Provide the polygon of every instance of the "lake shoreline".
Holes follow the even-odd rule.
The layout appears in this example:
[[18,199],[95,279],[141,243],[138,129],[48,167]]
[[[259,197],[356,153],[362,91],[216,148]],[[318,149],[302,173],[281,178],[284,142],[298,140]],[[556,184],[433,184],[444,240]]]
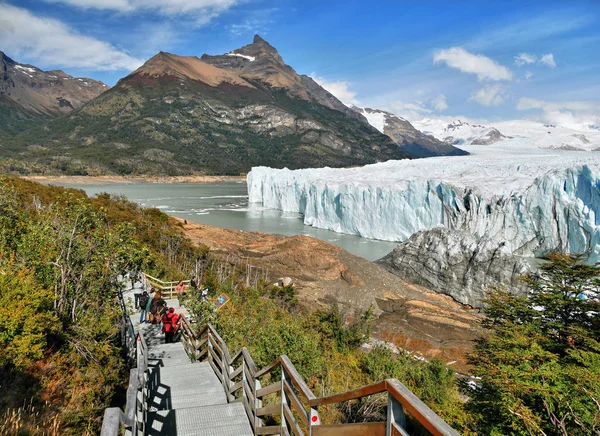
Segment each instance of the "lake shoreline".
[[179,176],[51,176],[33,175],[31,176],[20,176],[24,179],[44,184],[50,184],[54,183],[91,185],[102,184],[130,184],[153,183],[161,184],[174,183],[210,183],[233,182],[246,183],[246,176],[215,176],[201,175]]

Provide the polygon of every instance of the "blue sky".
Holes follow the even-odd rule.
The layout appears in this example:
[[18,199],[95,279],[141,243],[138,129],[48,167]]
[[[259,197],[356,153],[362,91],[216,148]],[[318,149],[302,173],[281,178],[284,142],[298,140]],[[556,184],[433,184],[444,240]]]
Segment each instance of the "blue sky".
[[389,110],[412,119],[443,116],[493,120],[528,118],[561,123],[600,123],[600,0],[542,1],[465,1],[424,1],[250,0],[0,0],[0,49],[16,60],[46,69],[60,68],[73,75],[91,77],[111,85],[160,50],[185,55],[220,54],[247,44],[257,32],[278,49],[285,61],[301,73],[310,74],[345,102]]

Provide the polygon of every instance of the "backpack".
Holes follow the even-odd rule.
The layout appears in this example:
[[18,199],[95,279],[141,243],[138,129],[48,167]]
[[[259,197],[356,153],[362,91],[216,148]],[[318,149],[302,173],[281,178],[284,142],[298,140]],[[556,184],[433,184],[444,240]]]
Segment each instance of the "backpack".
[[148,302],[149,300],[149,296],[145,296],[143,295],[139,297],[138,301],[138,305],[140,309],[145,310]]
[[173,332],[177,330],[177,322],[179,318],[178,314],[172,313],[167,313],[162,317],[162,321],[163,325],[162,331],[166,333],[171,332]]

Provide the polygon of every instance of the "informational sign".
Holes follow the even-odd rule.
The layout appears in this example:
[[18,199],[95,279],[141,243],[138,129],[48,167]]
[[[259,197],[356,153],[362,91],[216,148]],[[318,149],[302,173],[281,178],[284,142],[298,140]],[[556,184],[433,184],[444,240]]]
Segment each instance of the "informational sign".
[[230,301],[230,297],[225,293],[221,293],[216,299],[214,303],[215,306],[217,310],[218,310],[228,302]]

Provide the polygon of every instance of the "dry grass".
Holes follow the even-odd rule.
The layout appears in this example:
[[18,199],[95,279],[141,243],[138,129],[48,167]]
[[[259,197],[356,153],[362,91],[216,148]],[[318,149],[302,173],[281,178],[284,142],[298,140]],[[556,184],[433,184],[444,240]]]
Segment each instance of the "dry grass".
[[43,413],[30,403],[18,408],[8,408],[0,413],[0,434],[7,436],[57,436],[61,434],[61,420],[59,415],[48,415]]

